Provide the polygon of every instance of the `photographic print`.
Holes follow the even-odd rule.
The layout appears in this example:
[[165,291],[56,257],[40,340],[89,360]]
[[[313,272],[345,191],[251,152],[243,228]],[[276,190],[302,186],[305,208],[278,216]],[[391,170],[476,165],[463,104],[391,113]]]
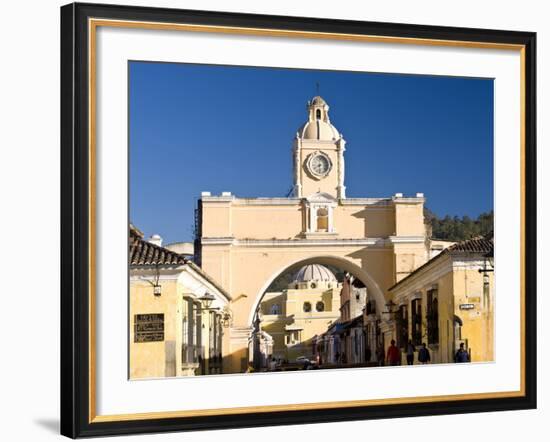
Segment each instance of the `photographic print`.
[[129,123],[129,318],[129,378],[133,380],[157,378],[320,370],[362,368],[366,377],[371,369],[407,370],[411,365],[492,363],[495,357],[493,219],[494,79],[483,78],[154,62],[128,61]]
[[535,33],[525,32],[73,3],[61,9],[62,230],[61,235],[61,429],[70,437],[293,424],[536,408],[536,250]]

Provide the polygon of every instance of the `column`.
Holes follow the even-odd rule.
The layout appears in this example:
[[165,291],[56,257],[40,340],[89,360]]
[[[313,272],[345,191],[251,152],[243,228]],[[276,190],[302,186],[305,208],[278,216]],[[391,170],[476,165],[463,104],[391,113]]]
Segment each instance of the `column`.
[[293,192],[295,197],[302,198],[301,179],[300,180],[301,173],[300,155],[301,149],[301,141],[297,133],[294,146],[294,177],[294,187]]
[[344,154],[345,148],[345,140],[341,137],[337,144],[338,154],[338,183],[337,194],[338,198],[343,199],[345,198],[344,174],[345,170]]
[[317,209],[314,205],[309,205],[309,225],[307,231],[310,232],[315,232],[316,230],[316,213],[315,213]]
[[369,341],[369,347],[371,351],[371,358],[369,362],[376,362],[377,360],[376,356],[376,352],[378,345],[376,331],[376,317],[373,313],[367,316],[367,321],[366,321],[369,326],[368,331],[369,329],[368,343]]

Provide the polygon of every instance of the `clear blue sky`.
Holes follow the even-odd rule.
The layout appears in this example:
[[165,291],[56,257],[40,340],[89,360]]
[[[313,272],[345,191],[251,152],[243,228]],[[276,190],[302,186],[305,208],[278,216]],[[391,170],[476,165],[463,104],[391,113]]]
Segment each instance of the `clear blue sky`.
[[493,208],[493,80],[486,79],[238,67],[139,62],[131,62],[129,67],[130,89],[130,220],[147,235],[158,233],[168,242],[191,240],[196,202],[202,191],[211,191],[215,195],[227,190],[240,197],[285,196],[292,186],[291,144],[297,130],[306,119],[306,102],[316,94],[316,83],[320,82],[320,94],[329,103],[331,121],[347,140],[345,181],[348,197],[387,197],[397,192],[409,195],[424,191],[428,207],[439,216],[452,215],[475,217]]

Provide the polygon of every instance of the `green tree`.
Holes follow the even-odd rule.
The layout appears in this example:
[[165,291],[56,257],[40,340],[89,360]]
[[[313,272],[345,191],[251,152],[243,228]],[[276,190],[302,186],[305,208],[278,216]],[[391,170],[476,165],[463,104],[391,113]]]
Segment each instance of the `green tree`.
[[493,211],[482,213],[475,219],[465,216],[461,217],[447,215],[441,219],[427,208],[425,211],[425,221],[431,229],[431,238],[453,241],[460,241],[472,238],[478,236],[484,236],[493,230]]

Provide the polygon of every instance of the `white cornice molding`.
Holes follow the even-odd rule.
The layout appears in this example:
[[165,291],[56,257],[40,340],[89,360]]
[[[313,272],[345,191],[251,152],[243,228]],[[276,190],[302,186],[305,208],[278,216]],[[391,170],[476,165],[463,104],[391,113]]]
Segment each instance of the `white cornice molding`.
[[294,239],[232,239],[232,242],[225,238],[202,238],[200,242],[204,245],[209,245],[230,244],[234,246],[251,247],[284,247],[323,246],[375,246],[386,247],[392,244],[385,239],[383,238],[369,238],[349,239],[327,238],[322,238],[310,239],[306,238]]
[[176,280],[181,272],[184,268],[186,264],[182,264],[177,266],[173,266],[168,268],[160,266],[155,266],[151,265],[145,266],[129,266],[129,276],[131,281],[140,281],[149,280],[157,277],[161,280],[167,281],[172,280]]
[[336,238],[332,237],[316,238],[278,239],[237,239],[233,237],[205,237],[201,238],[201,245],[227,245],[247,247],[290,247],[317,246],[364,246],[389,247],[395,244],[424,244],[425,238],[421,236],[410,237],[396,237],[382,238],[378,237],[364,238]]
[[231,296],[222,290],[218,289],[215,284],[202,274],[196,269],[190,266],[185,266],[178,279],[185,287],[192,290],[192,293],[202,296],[207,292],[214,295],[215,299],[212,307],[222,307],[228,304],[231,300]]
[[384,207],[393,206],[393,201],[389,198],[370,198],[366,197],[364,198],[349,198],[341,199],[340,204],[344,206],[357,206],[355,205],[364,206],[368,206],[379,205]]
[[201,245],[235,245],[236,238],[232,237],[203,237],[200,239]]
[[401,204],[399,203],[408,204],[420,204],[425,202],[425,198],[423,197],[392,197],[392,201],[396,204]]
[[210,203],[230,203],[236,199],[233,195],[227,196],[223,196],[219,195],[221,196],[201,196],[201,200],[205,203],[207,202]]
[[475,258],[473,257],[469,259],[465,257],[461,257],[460,259],[453,259],[453,269],[462,270],[477,270],[483,268],[486,264],[484,259],[477,257]]
[[407,244],[424,243],[426,239],[424,236],[391,236],[387,239],[393,244]]
[[[288,197],[253,197],[247,198],[243,197],[239,198],[234,195],[226,196],[201,196],[202,203],[231,203],[235,205],[299,205],[304,198]],[[425,198],[411,197],[400,197],[380,198],[361,197],[357,198],[342,198],[338,200],[341,206],[371,206],[392,207],[396,204],[402,203],[405,204],[420,204],[425,202]]]
[[234,205],[239,205],[264,206],[268,206],[287,205],[298,206],[301,204],[302,198],[287,198],[283,197],[267,198],[260,197],[262,198],[236,198],[232,201]]

